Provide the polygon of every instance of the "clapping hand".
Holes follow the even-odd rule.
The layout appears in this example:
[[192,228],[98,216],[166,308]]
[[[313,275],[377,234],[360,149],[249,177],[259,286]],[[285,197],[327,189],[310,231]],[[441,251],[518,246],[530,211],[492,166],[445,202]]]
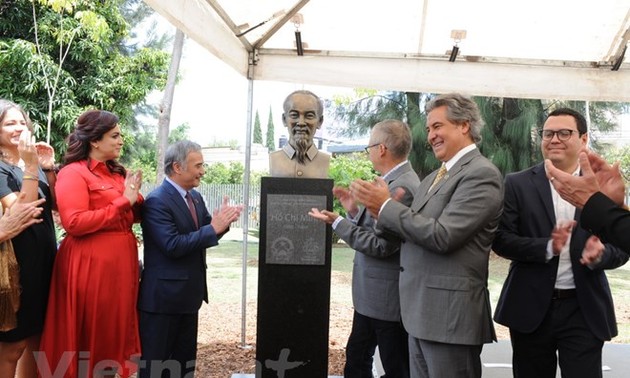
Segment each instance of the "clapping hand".
[[42,222],[40,215],[44,209],[40,206],[45,202],[44,198],[29,202],[23,202],[25,195],[24,193],[20,193],[17,201],[16,201],[8,208],[0,219],[0,240],[4,240],[12,238],[18,235],[25,229],[34,224]]
[[316,208],[312,208],[308,213],[310,216],[314,218],[324,222],[328,224],[332,224],[339,216],[339,214],[329,211],[324,209],[320,211],[320,210]]
[[25,165],[25,171],[37,178],[38,156],[35,140],[30,131],[28,130],[23,130],[19,137],[18,145],[18,149],[19,155]]
[[229,228],[230,224],[239,219],[240,216],[243,209],[243,205],[229,205],[229,196],[224,196],[222,204],[219,209],[214,210],[212,217],[211,225],[214,229],[216,234],[221,234],[225,232]]
[[556,256],[560,254],[563,248],[567,242],[570,235],[571,235],[572,231],[576,224],[575,220],[569,221],[566,220],[562,221],[558,221],[558,223],[551,233],[552,247],[553,254]]
[[132,206],[137,202],[138,196],[142,183],[142,171],[137,170],[134,172],[128,172],[125,181],[125,185],[124,196],[127,197]]
[[386,201],[390,198],[390,193],[386,182],[382,178],[378,177],[372,182],[361,180],[355,180],[350,187],[350,191],[355,200],[363,204],[370,213],[374,219],[377,219],[382,205]]
[[52,146],[45,142],[38,142],[34,143],[37,153],[40,167],[43,169],[53,169],[55,164],[55,152]]
[[355,217],[359,210],[355,199],[352,195],[349,189],[341,187],[333,187],[333,195],[338,199],[340,203],[346,211],[350,216]]
[[584,247],[580,261],[581,264],[586,265],[590,265],[599,263],[601,261],[605,248],[603,244],[597,236],[591,235],[587,241]]

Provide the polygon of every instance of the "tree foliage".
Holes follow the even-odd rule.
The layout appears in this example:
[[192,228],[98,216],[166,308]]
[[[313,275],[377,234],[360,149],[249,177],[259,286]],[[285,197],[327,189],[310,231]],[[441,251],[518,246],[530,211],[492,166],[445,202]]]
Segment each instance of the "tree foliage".
[[270,107],[268,120],[267,125],[266,144],[266,148],[267,146],[269,152],[275,151],[275,144],[274,127],[272,111],[271,106]]
[[[334,180],[334,186],[349,187],[350,183],[356,179],[372,180],[376,175],[372,167],[372,164],[364,153],[353,153],[355,154],[339,155],[331,159],[329,170],[329,177]],[[333,211],[343,216],[345,215],[345,211],[337,199],[334,197],[333,204]]]
[[[64,139],[72,129],[78,114],[89,108],[98,108],[112,111],[119,116],[124,131],[126,125],[133,122],[134,105],[142,103],[149,91],[163,87],[165,82],[168,59],[168,53],[149,48],[128,48],[125,44],[129,35],[130,26],[123,16],[122,9],[128,9],[128,4],[122,0],[104,0],[96,2],[85,0],[35,0],[34,4],[29,0],[5,0],[0,7],[0,97],[11,99],[25,107],[35,124],[37,136],[41,138],[44,132],[41,128],[47,121],[49,95],[45,78],[59,74],[59,84],[53,100],[52,120],[52,144],[60,155],[65,149]],[[40,49],[36,45],[33,18],[33,5],[37,19],[37,31]],[[63,53],[68,46],[67,55],[62,63]]]
[[258,109],[255,114],[255,119],[253,133],[253,143],[262,145],[263,141],[262,132],[259,114]]
[[624,179],[626,183],[626,185],[630,185],[630,146],[616,147],[618,146],[612,146],[607,148],[603,156],[607,161],[611,163],[618,162],[621,171]]
[[[590,115],[591,129],[608,130],[615,127],[617,118],[621,112],[628,110],[628,104],[612,103],[597,103],[549,101],[507,98],[475,97],[485,123],[482,133],[482,140],[478,147],[504,174],[524,169],[542,160],[538,132],[542,127],[547,114],[558,107],[569,107]],[[439,164],[427,140],[425,105],[434,95],[425,93],[397,92],[379,92],[363,90],[357,90],[354,97],[338,97],[334,99],[334,117],[346,127],[336,132],[346,136],[366,135],[373,125],[385,119],[391,118],[403,120],[409,124],[412,132],[413,145],[409,160],[421,178],[438,168]]]
[[[125,148],[121,160],[129,169],[134,170],[140,169],[143,173],[143,181],[148,182],[156,182],[158,175],[157,156],[156,143],[157,145],[156,130],[156,126],[154,126],[144,124],[132,137],[125,137]],[[188,132],[190,127],[186,122],[171,130],[168,138],[169,144],[173,144],[179,141],[189,139]],[[131,160],[128,155],[132,155]],[[129,142],[132,139],[133,143]]]
[[227,165],[221,162],[214,163],[208,166],[202,180],[207,184],[239,184],[243,183],[244,171],[243,163],[234,161]]

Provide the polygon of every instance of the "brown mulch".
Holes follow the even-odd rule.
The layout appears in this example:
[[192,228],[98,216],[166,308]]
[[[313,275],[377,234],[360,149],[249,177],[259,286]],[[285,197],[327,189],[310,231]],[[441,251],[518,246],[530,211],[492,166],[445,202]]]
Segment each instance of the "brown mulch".
[[[255,370],[256,310],[255,303],[249,303],[247,309],[247,317],[245,347],[242,343],[241,326],[241,305],[211,303],[209,305],[204,304],[200,312],[197,366],[197,372],[196,376],[204,378],[230,378],[233,373],[246,373],[253,374]],[[343,308],[336,307],[331,309],[330,320],[329,353],[329,375],[343,375],[343,367],[345,360],[345,344],[350,330],[353,311],[351,307]]]

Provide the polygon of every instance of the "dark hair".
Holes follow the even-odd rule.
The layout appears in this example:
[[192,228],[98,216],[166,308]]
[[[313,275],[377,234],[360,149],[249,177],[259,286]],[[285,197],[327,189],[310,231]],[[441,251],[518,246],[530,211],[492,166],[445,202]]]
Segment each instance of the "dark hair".
[[[114,114],[110,112],[102,110],[88,110],[79,116],[74,130],[67,138],[68,148],[64,156],[64,165],[79,161],[88,159],[91,148],[90,142],[101,140],[104,134],[113,129],[119,123],[119,118]],[[112,173],[117,173],[126,177],[126,169],[114,159],[105,161],[106,165]]]
[[588,129],[586,120],[584,116],[575,110],[568,108],[558,108],[553,111],[549,114],[547,118],[554,116],[564,116],[562,115],[572,116],[575,120],[579,134],[580,136],[584,134],[588,133]]
[[28,129],[32,132],[32,123],[27,113],[17,104],[11,101],[4,99],[0,99],[0,124],[3,122],[5,117],[8,110],[14,108],[21,112],[26,122]]

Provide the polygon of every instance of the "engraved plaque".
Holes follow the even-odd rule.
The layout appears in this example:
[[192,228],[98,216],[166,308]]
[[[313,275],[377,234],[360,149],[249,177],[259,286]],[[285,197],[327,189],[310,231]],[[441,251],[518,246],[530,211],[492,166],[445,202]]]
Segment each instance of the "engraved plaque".
[[326,208],[327,197],[318,195],[308,195],[268,194],[267,199],[266,253],[265,263],[270,264],[299,265],[324,265],[326,248],[324,241],[326,240],[326,224],[311,217],[307,213],[314,207],[320,209]]
[[328,378],[328,346],[331,270],[332,226],[311,218],[308,214],[311,208],[331,209],[333,200],[332,192],[333,181],[329,179],[309,179],[262,177],[261,182],[261,211],[260,226],[256,342],[256,378]]

